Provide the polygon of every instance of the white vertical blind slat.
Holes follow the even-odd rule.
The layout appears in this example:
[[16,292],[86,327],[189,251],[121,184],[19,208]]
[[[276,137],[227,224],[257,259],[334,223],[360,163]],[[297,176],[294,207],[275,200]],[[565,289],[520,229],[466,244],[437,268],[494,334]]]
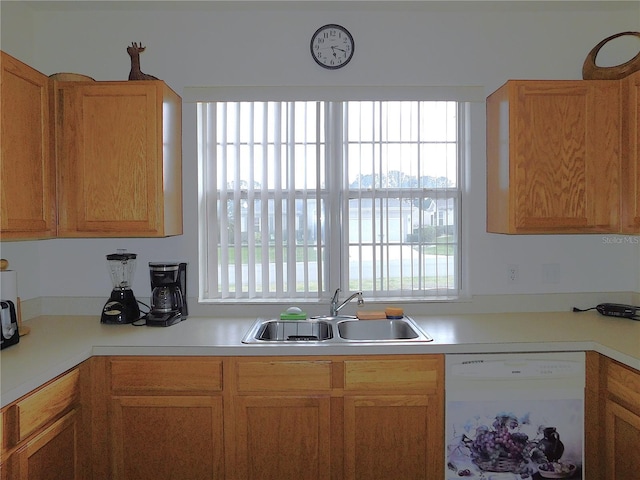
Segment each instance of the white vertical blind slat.
[[[273,205],[274,219],[274,250],[275,292],[276,296],[283,296],[283,276],[282,271],[284,263],[284,257],[282,249],[283,241],[283,218],[282,169],[282,148],[287,144],[282,141],[283,135],[280,122],[274,122],[276,129],[275,135],[276,143],[273,162],[274,182],[274,201]],[[278,102],[275,112],[278,119],[284,113],[288,116],[286,103]]]
[[[255,214],[255,193],[254,189],[255,183],[255,168],[258,158],[256,159],[255,130],[250,128],[247,133],[248,137],[248,154],[251,167],[248,173],[249,179],[247,187],[246,212],[247,225],[246,225],[248,250],[247,251],[248,264],[247,273],[247,293],[250,299],[256,297],[256,249]],[[249,118],[248,121],[252,126],[255,121],[255,104],[250,102],[248,114]],[[240,159],[238,159],[238,170],[240,170]]]
[[[229,202],[229,198],[228,185],[226,179],[228,176],[228,163],[221,158],[217,166],[220,170],[220,185],[216,187],[220,189],[220,233],[220,263],[222,268],[221,275],[221,287],[226,296],[230,296],[229,275],[229,237],[228,235],[230,231],[228,210]],[[228,154],[227,150],[228,146],[227,141],[228,129],[227,124],[228,106],[222,103],[220,115],[223,119],[221,126],[220,153],[226,159]]]
[[287,194],[286,199],[287,212],[286,219],[286,248],[283,249],[286,253],[286,289],[287,295],[291,296],[295,291],[296,279],[296,254],[295,249],[296,245],[295,230],[296,208],[295,200],[296,196],[295,186],[296,180],[296,144],[298,140],[297,135],[300,133],[296,127],[297,120],[295,104],[291,102],[290,107],[290,116],[288,138],[288,153],[286,187]]
[[[241,149],[241,103],[235,103],[234,119],[233,158],[235,159],[233,177],[233,207],[234,229],[234,247],[240,245],[242,235],[241,192],[240,159],[242,154]],[[242,248],[234,248],[235,290],[235,298],[242,298],[243,273],[242,268]]]
[[[263,136],[262,137],[262,155],[263,159],[260,196],[260,214],[261,240],[262,244],[260,265],[261,267],[261,291],[264,297],[269,294],[270,276],[268,248],[270,240],[269,235],[269,201],[268,190],[269,182],[268,175],[270,170],[268,167],[268,158],[270,158],[269,143],[269,137],[270,129],[274,130],[273,135],[280,122],[280,117],[276,115],[272,104],[265,104],[262,113]],[[271,118],[270,112],[274,112],[274,119]],[[277,143],[274,139],[274,149]]]

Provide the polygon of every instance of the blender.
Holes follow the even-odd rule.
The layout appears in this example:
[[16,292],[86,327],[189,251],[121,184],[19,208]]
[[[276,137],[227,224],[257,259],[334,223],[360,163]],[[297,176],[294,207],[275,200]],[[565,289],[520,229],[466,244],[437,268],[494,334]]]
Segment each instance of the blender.
[[101,317],[101,323],[110,324],[129,324],[134,322],[140,318],[140,312],[137,301],[131,289],[131,284],[135,268],[137,255],[133,253],[127,253],[126,250],[119,249],[117,253],[111,254],[106,256],[113,286],[113,289],[108,301],[104,305]]

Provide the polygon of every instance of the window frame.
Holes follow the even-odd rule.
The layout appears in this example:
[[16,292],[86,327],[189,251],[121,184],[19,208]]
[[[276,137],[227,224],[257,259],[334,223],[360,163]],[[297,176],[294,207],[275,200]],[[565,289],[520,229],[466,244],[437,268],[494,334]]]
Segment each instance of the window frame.
[[[468,281],[469,250],[465,235],[469,224],[464,212],[469,192],[469,185],[466,177],[470,165],[469,156],[470,132],[477,129],[480,112],[477,105],[484,104],[484,89],[480,87],[426,87],[258,87],[186,87],[184,94],[184,102],[193,104],[209,101],[265,101],[292,100],[346,101],[355,100],[432,100],[461,102],[459,119],[458,132],[464,132],[464,138],[460,138],[458,142],[459,155],[458,198],[459,203],[457,224],[459,248],[459,261],[456,266],[458,282],[457,293],[445,295],[430,296],[421,292],[416,296],[396,298],[392,297],[368,298],[371,303],[395,301],[422,303],[461,301],[468,299]],[[285,298],[221,298],[205,298],[203,288],[208,280],[205,265],[199,265],[199,304],[235,304],[239,303],[256,304],[279,304],[286,305],[293,301],[306,304],[323,303],[330,297],[335,286],[340,286],[345,293],[339,273],[340,269],[333,269],[333,277],[327,277],[327,286],[324,292],[318,292],[318,298],[303,297]],[[198,224],[202,225],[202,218],[208,210],[202,201],[202,185],[201,170],[202,166],[199,161],[198,170]],[[199,228],[198,236],[200,253],[206,243],[206,235],[203,235],[203,228]]]

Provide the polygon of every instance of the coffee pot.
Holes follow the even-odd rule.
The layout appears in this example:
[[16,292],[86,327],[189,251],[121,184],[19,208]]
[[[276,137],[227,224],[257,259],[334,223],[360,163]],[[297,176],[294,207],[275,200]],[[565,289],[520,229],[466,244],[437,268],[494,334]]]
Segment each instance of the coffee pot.
[[146,316],[146,324],[150,326],[169,326],[179,322],[186,318],[188,314],[186,299],[186,263],[149,262],[151,287],[152,288],[151,299],[151,306],[150,311]]

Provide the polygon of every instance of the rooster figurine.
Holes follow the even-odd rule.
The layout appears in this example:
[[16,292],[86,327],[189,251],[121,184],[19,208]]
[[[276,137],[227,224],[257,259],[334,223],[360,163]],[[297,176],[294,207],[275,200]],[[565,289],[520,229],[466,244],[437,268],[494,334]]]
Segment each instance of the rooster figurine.
[[144,51],[147,48],[142,46],[142,44],[138,45],[137,43],[133,42],[131,46],[127,47],[127,52],[131,58],[131,68],[129,76],[129,80],[158,80],[158,78],[154,76],[147,74],[143,73],[140,69],[140,53]]

